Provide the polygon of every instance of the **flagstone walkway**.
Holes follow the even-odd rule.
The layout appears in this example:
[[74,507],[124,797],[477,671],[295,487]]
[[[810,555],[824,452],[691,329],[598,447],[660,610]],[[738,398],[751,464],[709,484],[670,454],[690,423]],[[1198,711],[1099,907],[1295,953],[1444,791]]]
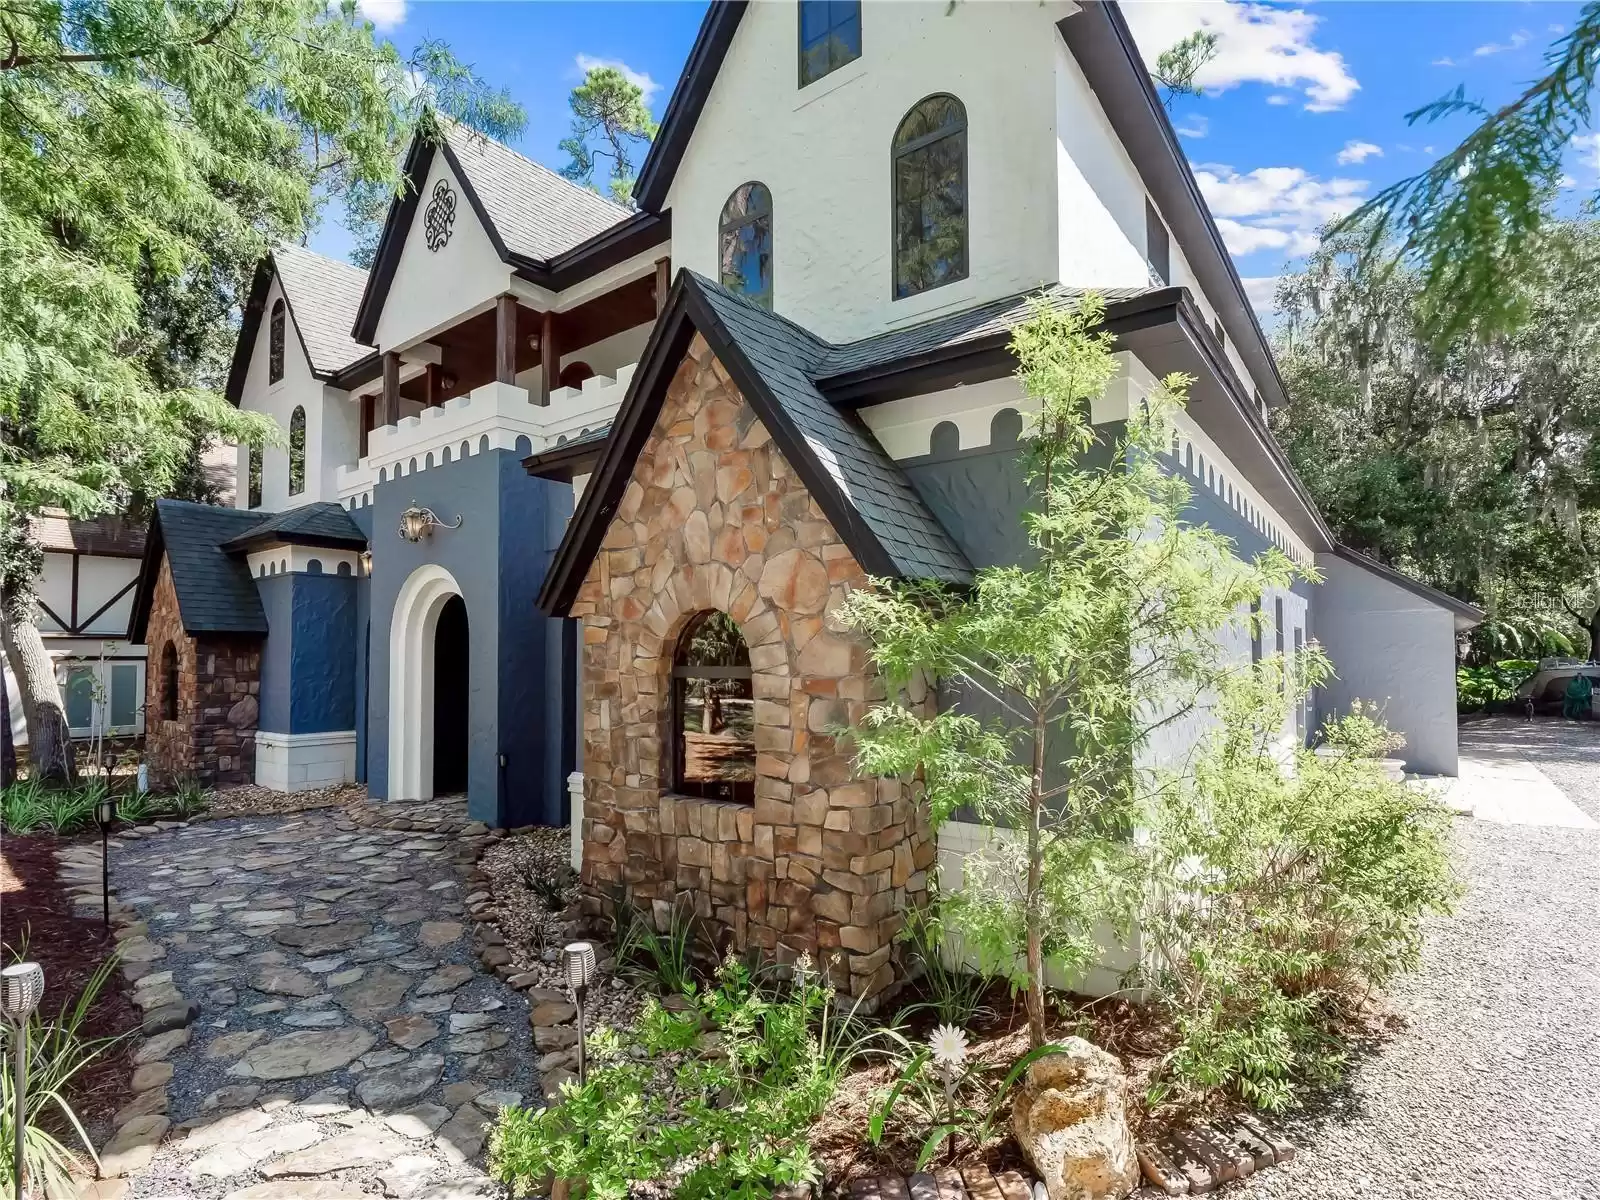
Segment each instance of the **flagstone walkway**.
[[[190,1197],[202,1200],[278,1200],[382,1195],[427,1200],[501,1194],[481,1173],[484,1142],[498,1108],[539,1090],[525,996],[476,966],[461,878],[486,830],[428,812],[404,830],[361,828],[336,809],[285,816],[231,819],[170,829],[130,841],[113,840],[111,882],[129,919],[120,948],[145,1020],[130,1103],[113,1119],[118,1131],[103,1152],[105,1175],[126,1174],[130,1199]],[[98,847],[68,865],[79,875],[98,865]]]

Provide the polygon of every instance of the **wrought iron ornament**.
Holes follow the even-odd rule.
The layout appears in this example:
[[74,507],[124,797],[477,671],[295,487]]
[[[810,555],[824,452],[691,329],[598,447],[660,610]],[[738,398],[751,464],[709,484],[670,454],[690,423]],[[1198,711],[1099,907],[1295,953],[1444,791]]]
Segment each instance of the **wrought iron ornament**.
[[424,227],[426,243],[430,251],[437,252],[447,244],[452,234],[457,204],[456,194],[444,179],[437,181],[432,193],[432,197],[424,213]]

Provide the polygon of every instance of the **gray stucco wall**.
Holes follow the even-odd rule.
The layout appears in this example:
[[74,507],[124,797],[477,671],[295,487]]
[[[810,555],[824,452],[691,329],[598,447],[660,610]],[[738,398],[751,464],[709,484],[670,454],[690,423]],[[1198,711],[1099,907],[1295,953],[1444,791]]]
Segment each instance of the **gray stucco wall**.
[[1390,727],[1407,738],[1398,755],[1411,771],[1454,776],[1458,768],[1454,620],[1451,613],[1342,558],[1324,554],[1317,561],[1325,581],[1316,589],[1311,631],[1331,657],[1337,676],[1318,695],[1318,720],[1347,712],[1354,699],[1378,702]]
[[[444,567],[454,577],[466,606],[469,630],[468,808],[472,817],[495,825],[564,824],[567,818],[566,773],[572,769],[571,739],[562,740],[563,704],[572,687],[563,674],[562,622],[539,615],[533,601],[571,510],[570,485],[528,477],[516,452],[489,450],[376,485],[371,505],[357,512],[371,532],[372,547],[363,748],[370,795],[386,796],[389,731],[389,648],[395,599],[414,570],[428,562]],[[438,529],[415,545],[397,535],[401,512],[413,503],[430,507],[445,523],[463,517],[460,530]]]

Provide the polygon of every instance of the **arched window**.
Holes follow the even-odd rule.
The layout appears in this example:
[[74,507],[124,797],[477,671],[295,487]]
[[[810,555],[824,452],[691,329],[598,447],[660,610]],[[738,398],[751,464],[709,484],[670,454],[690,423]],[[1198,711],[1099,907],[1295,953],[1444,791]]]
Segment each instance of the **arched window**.
[[894,297],[900,299],[965,278],[968,273],[967,128],[964,106],[954,96],[940,93],[918,102],[902,120],[893,141]]
[[303,406],[296,406],[291,415],[289,425],[289,484],[288,491],[291,496],[301,494],[305,489],[306,429],[306,415]]
[[269,327],[269,384],[277,383],[284,378],[286,310],[284,299],[278,298],[272,305]]
[[744,639],[734,621],[721,611],[699,613],[681,634],[672,670],[672,788],[683,795],[753,804],[755,773],[754,710],[750,659]]
[[259,445],[252,445],[249,449],[247,486],[248,508],[258,509],[262,503],[263,448]]
[[723,286],[752,300],[770,311],[773,300],[773,216],[770,190],[760,182],[749,182],[734,190],[722,210],[719,229],[720,278]]
[[581,388],[582,383],[595,375],[594,370],[584,361],[575,361],[562,368],[558,378],[558,385],[564,387]]
[[161,715],[163,720],[177,720],[179,687],[178,670],[178,655],[175,645],[172,641],[167,641],[162,654],[160,684],[161,682]]

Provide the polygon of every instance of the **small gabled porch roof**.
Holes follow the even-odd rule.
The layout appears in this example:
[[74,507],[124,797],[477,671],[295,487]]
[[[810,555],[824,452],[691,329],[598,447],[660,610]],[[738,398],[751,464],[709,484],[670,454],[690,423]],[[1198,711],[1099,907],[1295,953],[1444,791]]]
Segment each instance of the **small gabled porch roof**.
[[605,450],[557,552],[537,601],[546,614],[564,614],[573,602],[653,428],[673,376],[696,332],[702,336],[863,569],[874,575],[966,583],[972,578],[971,566],[904,475],[857,416],[825,399],[812,378],[834,348],[803,328],[737,297],[713,282],[685,269],[680,272],[607,439]]

